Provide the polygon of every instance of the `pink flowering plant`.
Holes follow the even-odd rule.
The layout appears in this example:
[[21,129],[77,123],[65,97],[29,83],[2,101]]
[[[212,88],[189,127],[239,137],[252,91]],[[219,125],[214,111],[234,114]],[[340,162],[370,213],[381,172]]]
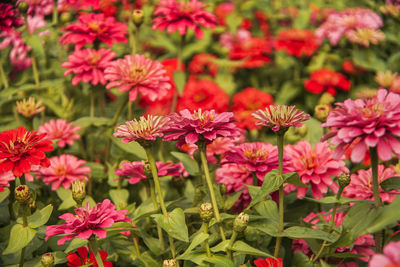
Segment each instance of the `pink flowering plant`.
[[357,0],[318,1],[140,0],[19,0],[0,2],[0,266],[92,266],[96,267],[127,266],[168,266],[285,267],[294,266],[317,267],[400,267],[400,159],[400,94],[399,33],[400,0],[377,1]]

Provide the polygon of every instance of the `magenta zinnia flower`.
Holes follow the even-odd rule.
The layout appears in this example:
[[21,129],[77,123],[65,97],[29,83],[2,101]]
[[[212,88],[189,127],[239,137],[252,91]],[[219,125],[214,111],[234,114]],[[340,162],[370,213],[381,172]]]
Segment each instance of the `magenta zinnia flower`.
[[[366,200],[374,200],[372,182],[372,174],[371,169],[365,170],[361,169],[355,174],[350,175],[351,181],[349,185],[345,188],[342,195],[351,198]],[[395,176],[398,176],[392,167],[387,168],[383,165],[378,165],[378,181],[379,185],[382,181]],[[400,192],[395,190],[390,191],[386,192],[379,186],[379,191],[380,197],[383,202],[392,202],[393,200]]]
[[126,210],[121,210],[117,211],[115,207],[109,199],[105,199],[102,203],[98,203],[94,208],[90,209],[89,202],[86,203],[86,207],[81,207],[74,210],[76,214],[66,213],[60,216],[59,218],[65,220],[65,224],[48,226],[46,229],[46,241],[52,236],[63,234],[67,234],[56,242],[58,245],[62,245],[66,242],[76,237],[83,239],[89,239],[92,235],[96,235],[100,239],[106,238],[107,233],[104,228],[111,227],[116,222],[131,222],[131,219],[124,215],[129,212]]
[[106,84],[106,80],[104,76],[104,71],[108,65],[116,55],[111,49],[104,49],[94,50],[89,48],[87,49],[79,50],[75,50],[73,54],[68,57],[68,61],[63,63],[61,67],[68,68],[64,73],[65,76],[71,73],[77,74],[72,80],[72,85],[77,85],[81,81],[88,83],[90,82],[94,85],[100,84],[104,85]]
[[400,241],[396,241],[398,242],[391,242],[386,245],[383,250],[384,254],[374,254],[371,259],[368,266],[371,267],[396,267],[400,266]]
[[75,139],[80,139],[80,135],[75,132],[80,131],[81,127],[79,126],[73,126],[73,122],[69,123],[63,119],[59,119],[55,120],[53,119],[49,121],[38,127],[38,133],[47,133],[46,138],[50,139],[57,143],[58,147],[63,148],[67,145],[73,145]]
[[[288,168],[290,171],[298,173],[301,181],[305,184],[310,184],[314,198],[318,199],[323,198],[328,191],[328,187],[336,194],[338,190],[338,184],[329,176],[338,176],[344,173],[348,173],[349,171],[345,166],[345,162],[342,160],[336,160],[332,158],[333,153],[327,142],[319,143],[316,144],[314,149],[312,149],[311,144],[306,141],[301,141],[294,145],[289,145],[285,147],[285,154],[289,159],[290,166]],[[305,196],[308,189],[307,187],[299,187],[292,185],[285,186],[286,192],[293,191],[297,188],[297,197],[301,199]]]
[[32,59],[27,55],[31,49],[31,47],[25,44],[24,40],[21,35],[21,33],[13,30],[6,31],[0,32],[0,39],[4,39],[0,43],[0,51],[12,45],[12,47],[9,55],[10,63],[12,64],[16,71],[20,71],[30,67],[32,63]]
[[185,35],[187,30],[190,29],[194,30],[197,39],[203,39],[203,33],[200,26],[207,28],[214,28],[217,22],[215,15],[205,10],[203,4],[199,1],[195,0],[191,0],[187,2],[174,0],[161,0],[154,12],[153,26],[153,30],[157,29],[162,31],[166,28],[168,33],[172,33],[178,31],[180,35]]
[[6,4],[0,3],[0,11],[1,9],[0,16],[0,32],[6,31],[10,31],[12,29],[18,28],[24,24],[23,19],[18,13],[18,10],[14,9],[12,5],[10,4]]
[[114,43],[119,42],[127,43],[127,40],[125,36],[127,29],[126,25],[115,21],[114,17],[107,17],[103,14],[88,13],[79,16],[79,21],[75,23],[69,25],[64,29],[68,32],[61,36],[60,40],[63,45],[68,44],[75,44],[77,49],[79,49],[86,44],[91,44],[96,41],[106,44],[110,46]]
[[66,154],[61,155],[50,158],[50,166],[47,168],[42,167],[35,171],[38,179],[43,179],[43,181],[47,186],[52,182],[51,189],[55,191],[58,189],[61,184],[66,189],[70,188],[72,183],[76,180],[88,180],[87,176],[91,171],[90,167],[85,167],[82,165],[86,164],[86,161],[80,160],[75,156]]
[[171,88],[170,77],[160,62],[151,60],[143,55],[136,54],[135,57],[127,54],[123,59],[119,59],[111,63],[105,71],[105,78],[110,81],[105,88],[109,89],[119,87],[120,92],[129,91],[129,101],[135,101],[137,97],[138,92],[147,97],[152,101],[160,99],[166,95]]
[[337,103],[337,108],[330,112],[326,122],[321,127],[332,127],[330,132],[323,137],[323,140],[333,137],[330,144],[337,145],[333,158],[339,159],[353,143],[355,144],[351,154],[351,160],[354,162],[361,162],[364,158],[368,147],[377,147],[378,157],[384,161],[391,160],[393,151],[398,156],[400,156],[400,142],[395,137],[400,137],[400,95],[388,91],[384,89],[380,89],[375,97],[363,100],[359,99],[354,100],[348,99],[341,103]]
[[214,110],[204,112],[200,109],[191,113],[186,108],[179,113],[174,113],[169,115],[170,122],[169,127],[165,132],[164,141],[173,141],[177,140],[177,147],[181,146],[184,144],[196,144],[200,139],[208,144],[210,143],[218,137],[225,137],[234,138],[240,135],[240,132],[236,126],[234,117],[232,112],[215,113]]

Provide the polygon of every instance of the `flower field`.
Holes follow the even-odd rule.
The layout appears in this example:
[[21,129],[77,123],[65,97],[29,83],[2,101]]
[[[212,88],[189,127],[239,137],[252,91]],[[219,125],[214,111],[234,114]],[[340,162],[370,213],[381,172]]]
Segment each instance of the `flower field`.
[[218,266],[225,267],[400,267],[400,41],[400,1],[340,0],[335,1],[221,0],[4,0],[0,5],[0,266],[41,267],[63,266],[109,267],[113,266],[166,267]]

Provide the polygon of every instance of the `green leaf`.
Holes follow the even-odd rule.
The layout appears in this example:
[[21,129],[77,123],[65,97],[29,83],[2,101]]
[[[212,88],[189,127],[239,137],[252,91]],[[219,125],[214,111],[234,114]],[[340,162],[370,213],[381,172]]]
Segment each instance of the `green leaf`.
[[161,228],[165,230],[170,236],[174,238],[185,242],[189,242],[188,231],[183,210],[181,208],[177,208],[173,210],[173,211],[169,213],[167,217],[163,215],[159,214],[155,214],[151,216]]
[[149,267],[158,266],[159,264],[158,262],[154,260],[154,258],[148,255],[144,254],[143,254],[138,257],[131,263],[135,264],[132,266],[140,266]]
[[84,165],[91,169],[90,176],[95,180],[101,180],[107,177],[107,175],[104,170],[104,166],[102,164],[95,162],[88,162]]
[[28,222],[28,226],[32,228],[37,228],[47,223],[52,213],[53,209],[53,205],[51,204],[48,205],[40,210],[38,210],[32,215],[27,218]]
[[175,85],[180,95],[181,94],[182,94],[184,87],[186,83],[186,75],[184,71],[176,71],[173,73],[173,77],[174,79]]
[[208,239],[209,236],[210,235],[203,232],[200,233],[194,237],[189,246],[183,254],[176,259],[182,259],[188,255],[191,251],[199,245],[203,243],[204,241]]
[[283,184],[283,180],[282,176],[279,175],[278,170],[275,169],[268,173],[267,173],[265,177],[262,185],[260,189],[253,198],[247,209],[249,209],[255,205],[256,204],[265,199],[265,197],[269,195],[271,193],[279,189],[279,187]]
[[46,58],[45,53],[44,47],[42,42],[44,41],[37,35],[33,34],[34,35],[28,35],[30,36],[26,38],[26,42],[32,49],[34,55],[36,59],[42,59],[44,60]]
[[109,192],[111,198],[114,203],[117,207],[121,205],[126,205],[128,201],[129,195],[129,191],[125,189],[111,189]]
[[194,176],[198,174],[199,172],[199,170],[198,163],[193,159],[186,153],[177,152],[173,151],[175,152],[171,152],[172,157],[173,156],[183,163],[184,166],[186,171],[190,174]]
[[4,201],[9,195],[10,193],[10,191],[6,186],[2,192],[0,192],[0,203]]
[[87,127],[92,126],[98,127],[103,126],[110,126],[111,124],[111,120],[110,118],[102,117],[92,117],[86,116],[88,117],[82,117],[77,120],[74,122],[74,126],[80,126],[82,129],[80,131],[87,128]]
[[15,253],[16,252],[27,246],[34,237],[36,233],[36,230],[32,229],[29,227],[24,227],[23,225],[19,224],[15,224],[11,229],[9,242],[7,248],[3,251],[3,255]]
[[233,244],[232,249],[232,250],[243,254],[253,255],[257,256],[268,257],[273,257],[273,256],[267,253],[252,247],[244,242],[242,241],[237,241]]
[[64,253],[69,253],[75,250],[80,247],[85,246],[87,246],[88,242],[88,240],[79,238],[74,238],[69,244],[67,248],[65,249]]
[[390,204],[384,207],[379,209],[380,211],[379,213],[375,214],[373,222],[370,224],[366,231],[368,233],[374,233],[381,230],[385,228],[389,225],[394,224],[399,220],[400,216],[400,196],[398,195]]
[[62,201],[62,202],[58,208],[58,210],[63,210],[68,209],[74,206],[76,203],[73,198],[71,190],[66,189],[62,187],[59,187],[56,191],[57,194]]
[[311,267],[317,267],[321,266],[317,263],[313,264],[315,263],[310,262],[310,261],[309,257],[304,254],[300,252],[294,255],[292,263],[292,266]]
[[226,241],[222,241],[218,244],[210,249],[213,252],[221,252],[226,251],[227,248],[229,244],[229,240],[224,240]]
[[276,202],[272,200],[264,200],[266,201],[262,201],[256,205],[255,206],[256,211],[262,216],[266,217],[268,219],[278,222],[279,218],[278,208]]
[[294,226],[288,228],[284,230],[282,236],[284,236],[295,239],[306,238],[313,238],[323,240],[325,240],[329,242],[334,242],[338,239],[337,238],[331,234],[328,233],[318,229],[309,228],[305,227],[298,226]]
[[303,89],[298,86],[296,86],[291,82],[285,82],[278,92],[276,99],[274,102],[277,104],[286,104],[289,102],[299,94],[302,90]]
[[335,267],[338,265],[333,265],[329,264],[322,260],[320,260],[321,267]]
[[244,190],[240,190],[240,191],[233,193],[230,194],[226,196],[226,198],[224,202],[224,209],[227,210],[231,209],[233,205],[234,205],[241,195],[243,191]]
[[227,94],[231,96],[235,92],[236,88],[236,84],[233,75],[229,73],[221,73],[216,76],[215,81]]
[[386,63],[381,59],[377,57],[376,53],[368,49],[369,50],[361,49],[355,49],[353,50],[352,51],[352,57],[355,64],[368,70],[377,71],[385,71],[386,69]]
[[289,184],[297,185],[298,186],[307,187],[307,185],[301,182],[299,174],[295,172],[290,172],[292,173],[286,173],[283,175],[284,181],[285,181]]
[[380,187],[385,191],[387,192],[388,191],[395,190],[400,188],[400,177],[391,177],[385,180],[380,183]]
[[213,255],[213,256],[209,258],[210,257],[205,257],[203,260],[203,261],[208,262],[214,264],[219,267],[234,267],[234,263],[226,256]]
[[134,155],[143,160],[147,160],[147,156],[145,151],[141,145],[134,141],[127,143],[122,143],[121,139],[110,137],[114,144],[121,149],[126,152]]
[[336,203],[343,204],[354,202],[365,202],[365,200],[353,199],[351,198],[341,197],[339,201],[338,199],[337,201],[336,196],[330,196],[320,199],[315,199],[307,197],[304,197],[304,199],[315,202],[323,204],[332,204]]

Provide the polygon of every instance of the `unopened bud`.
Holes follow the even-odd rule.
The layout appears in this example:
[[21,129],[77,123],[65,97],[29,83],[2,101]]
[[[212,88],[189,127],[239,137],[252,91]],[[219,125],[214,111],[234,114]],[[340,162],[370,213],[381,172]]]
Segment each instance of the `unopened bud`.
[[24,185],[20,185],[15,188],[15,198],[19,203],[24,204],[28,204],[31,196],[30,190],[28,186]]
[[239,233],[243,232],[246,228],[248,224],[249,220],[249,215],[242,212],[235,218],[233,225],[233,230]]
[[332,96],[332,95],[328,93],[324,93],[319,100],[319,103],[317,104],[324,105],[331,105],[335,100],[334,96]]
[[82,202],[86,196],[85,182],[84,184],[84,182],[80,180],[77,180],[73,182],[72,187],[72,196],[75,201],[80,205],[82,204]]
[[29,202],[29,209],[30,207],[32,211],[36,210],[36,202],[37,201],[33,200]]
[[314,117],[320,121],[321,122],[325,122],[331,110],[331,107],[328,105],[324,104],[320,104],[316,106],[314,112]]
[[349,174],[345,173],[341,174],[338,178],[338,182],[341,188],[344,188],[349,185],[351,181],[350,176]]
[[41,259],[41,263],[43,267],[52,267],[54,264],[54,255],[53,257],[52,253],[46,253],[42,255]]
[[211,219],[213,216],[213,208],[211,204],[212,203],[202,203],[200,207],[200,216],[203,221],[204,222],[208,223]]
[[219,187],[221,195],[225,195],[227,191],[227,187],[226,184],[219,184]]
[[295,134],[301,137],[305,137],[308,131],[308,129],[306,125],[304,124],[300,127],[296,127],[295,130]]
[[22,1],[17,5],[19,6],[17,6],[19,10],[23,13],[25,13],[28,9],[28,3],[24,1]]
[[144,14],[142,10],[136,9],[135,9],[132,14],[132,18],[133,22],[134,23],[136,27],[140,27],[144,20]]
[[151,166],[149,162],[147,161],[145,161],[143,167],[143,171],[147,178],[148,177],[152,177]]
[[179,267],[179,266],[176,260],[174,259],[170,259],[168,260],[164,260],[163,263],[163,267]]
[[63,23],[67,23],[67,22],[71,21],[72,17],[70,13],[71,12],[64,12],[62,13],[61,13],[60,17],[60,21]]

